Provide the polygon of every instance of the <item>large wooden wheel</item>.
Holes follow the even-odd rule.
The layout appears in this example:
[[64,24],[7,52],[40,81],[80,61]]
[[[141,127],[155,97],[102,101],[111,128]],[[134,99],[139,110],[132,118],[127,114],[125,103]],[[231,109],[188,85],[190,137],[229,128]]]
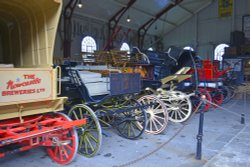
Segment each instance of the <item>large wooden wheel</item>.
[[[76,131],[74,128],[70,128],[62,131],[55,131],[57,132],[50,134],[54,136],[52,139],[53,146],[51,146],[47,147],[47,151],[49,156],[56,162],[59,164],[65,165],[70,163],[75,157],[77,153],[78,145],[78,136]],[[61,113],[57,113],[56,115],[64,120],[71,121],[71,119],[66,115]]]
[[183,122],[187,120],[191,115],[192,111],[192,104],[190,99],[185,93],[178,91],[164,91],[161,95],[160,99],[162,100],[167,108],[168,113],[169,117],[169,120],[173,122]]
[[153,95],[145,95],[138,99],[138,102],[145,106],[144,108],[146,111],[148,118],[147,124],[145,132],[151,134],[158,134],[162,132],[166,128],[168,121],[168,115],[167,110],[164,104],[160,99]]
[[146,126],[147,116],[145,111],[138,102],[132,99],[130,100],[129,100],[120,107],[116,112],[115,122],[114,125],[121,136],[126,138],[129,139],[138,139],[144,132],[146,128]]
[[78,127],[77,132],[79,136],[79,148],[78,150],[79,154],[89,157],[91,157],[97,154],[100,149],[102,141],[102,132],[100,124],[96,115],[93,110],[89,107],[87,106],[82,104],[78,104],[78,105],[73,106],[70,110],[68,114],[71,119],[73,120],[77,120],[85,118],[87,118],[87,124],[82,126]]
[[101,110],[97,110],[96,113],[98,117],[99,122],[102,128],[107,128],[111,127],[114,122],[115,119],[114,118],[113,114],[108,113],[113,111],[110,111],[110,109],[103,109]]
[[222,91],[223,97],[223,102],[222,103],[224,104],[230,101],[232,96],[232,92],[233,93],[231,89],[227,86],[223,86],[219,89]]
[[209,90],[212,98],[212,105],[215,109],[216,108],[218,104],[219,107],[223,102],[223,92],[219,89],[215,89],[213,88]]
[[204,110],[202,111],[207,112],[211,106],[212,97],[211,96],[208,90],[201,88],[200,88],[197,90],[201,93],[199,95],[195,96],[194,96],[190,99],[192,99],[192,107],[193,109],[191,110],[195,111],[199,111],[199,108],[197,108],[199,105],[201,100],[201,96],[204,95],[205,97],[205,101],[206,99],[204,106],[205,104],[204,109]]

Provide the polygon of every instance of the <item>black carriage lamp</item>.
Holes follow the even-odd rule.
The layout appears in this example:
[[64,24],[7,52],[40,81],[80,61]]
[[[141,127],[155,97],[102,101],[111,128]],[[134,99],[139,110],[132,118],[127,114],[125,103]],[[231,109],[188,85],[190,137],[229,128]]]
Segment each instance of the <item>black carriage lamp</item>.
[[128,23],[131,22],[130,16],[128,15],[126,20]]
[[82,8],[83,4],[82,4],[81,0],[79,0],[77,6],[80,8]]

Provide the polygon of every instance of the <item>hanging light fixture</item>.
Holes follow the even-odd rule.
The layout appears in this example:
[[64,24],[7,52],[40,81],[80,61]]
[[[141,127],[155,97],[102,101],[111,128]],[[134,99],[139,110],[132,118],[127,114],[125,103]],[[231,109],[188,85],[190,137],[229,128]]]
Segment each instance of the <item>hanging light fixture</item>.
[[83,4],[82,5],[81,0],[79,0],[77,6],[80,8],[82,8]]
[[130,16],[128,15],[126,20],[127,22],[131,22]]

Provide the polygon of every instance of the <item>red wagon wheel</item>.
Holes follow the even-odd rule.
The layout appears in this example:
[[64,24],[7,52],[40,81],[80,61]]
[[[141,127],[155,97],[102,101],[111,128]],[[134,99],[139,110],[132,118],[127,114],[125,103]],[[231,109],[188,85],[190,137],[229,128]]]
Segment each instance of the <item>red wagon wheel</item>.
[[[207,112],[209,109],[210,108],[212,99],[210,94],[208,90],[201,88],[199,88],[199,92],[200,91],[202,95],[205,95],[206,99],[204,110],[204,112]],[[193,109],[191,110],[196,111],[197,111],[197,108],[200,102],[201,98],[200,96],[198,97],[193,97],[191,98],[192,102],[192,107]]]
[[[64,165],[69,164],[75,157],[77,153],[78,147],[78,136],[76,131],[74,128],[70,128],[62,131],[58,131],[52,134],[56,137],[54,137],[52,138],[52,142],[54,145],[47,148],[48,155],[53,159],[56,163]],[[63,120],[66,121],[71,121],[71,119],[67,116],[66,115],[61,113],[57,113],[57,116]]]
[[212,97],[212,102],[213,104],[212,105],[215,109],[217,106],[216,105],[220,106],[223,102],[223,93],[220,89],[216,89],[210,88],[209,90]]

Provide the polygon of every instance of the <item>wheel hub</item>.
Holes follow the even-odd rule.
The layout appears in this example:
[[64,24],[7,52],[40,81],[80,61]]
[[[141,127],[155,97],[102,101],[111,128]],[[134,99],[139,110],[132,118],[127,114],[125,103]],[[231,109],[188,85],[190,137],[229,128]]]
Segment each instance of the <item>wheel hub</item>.
[[52,143],[56,145],[57,146],[67,145],[71,143],[71,141],[69,140],[62,140],[64,141],[58,139],[60,138],[57,137],[53,137],[52,139]]
[[147,111],[149,115],[149,119],[153,119],[155,115],[153,110],[150,109],[148,110]]
[[171,110],[180,110],[180,105],[174,102],[174,103],[171,104]]
[[174,106],[170,109],[175,110],[179,110],[181,108],[177,106],[178,107],[174,107]]

